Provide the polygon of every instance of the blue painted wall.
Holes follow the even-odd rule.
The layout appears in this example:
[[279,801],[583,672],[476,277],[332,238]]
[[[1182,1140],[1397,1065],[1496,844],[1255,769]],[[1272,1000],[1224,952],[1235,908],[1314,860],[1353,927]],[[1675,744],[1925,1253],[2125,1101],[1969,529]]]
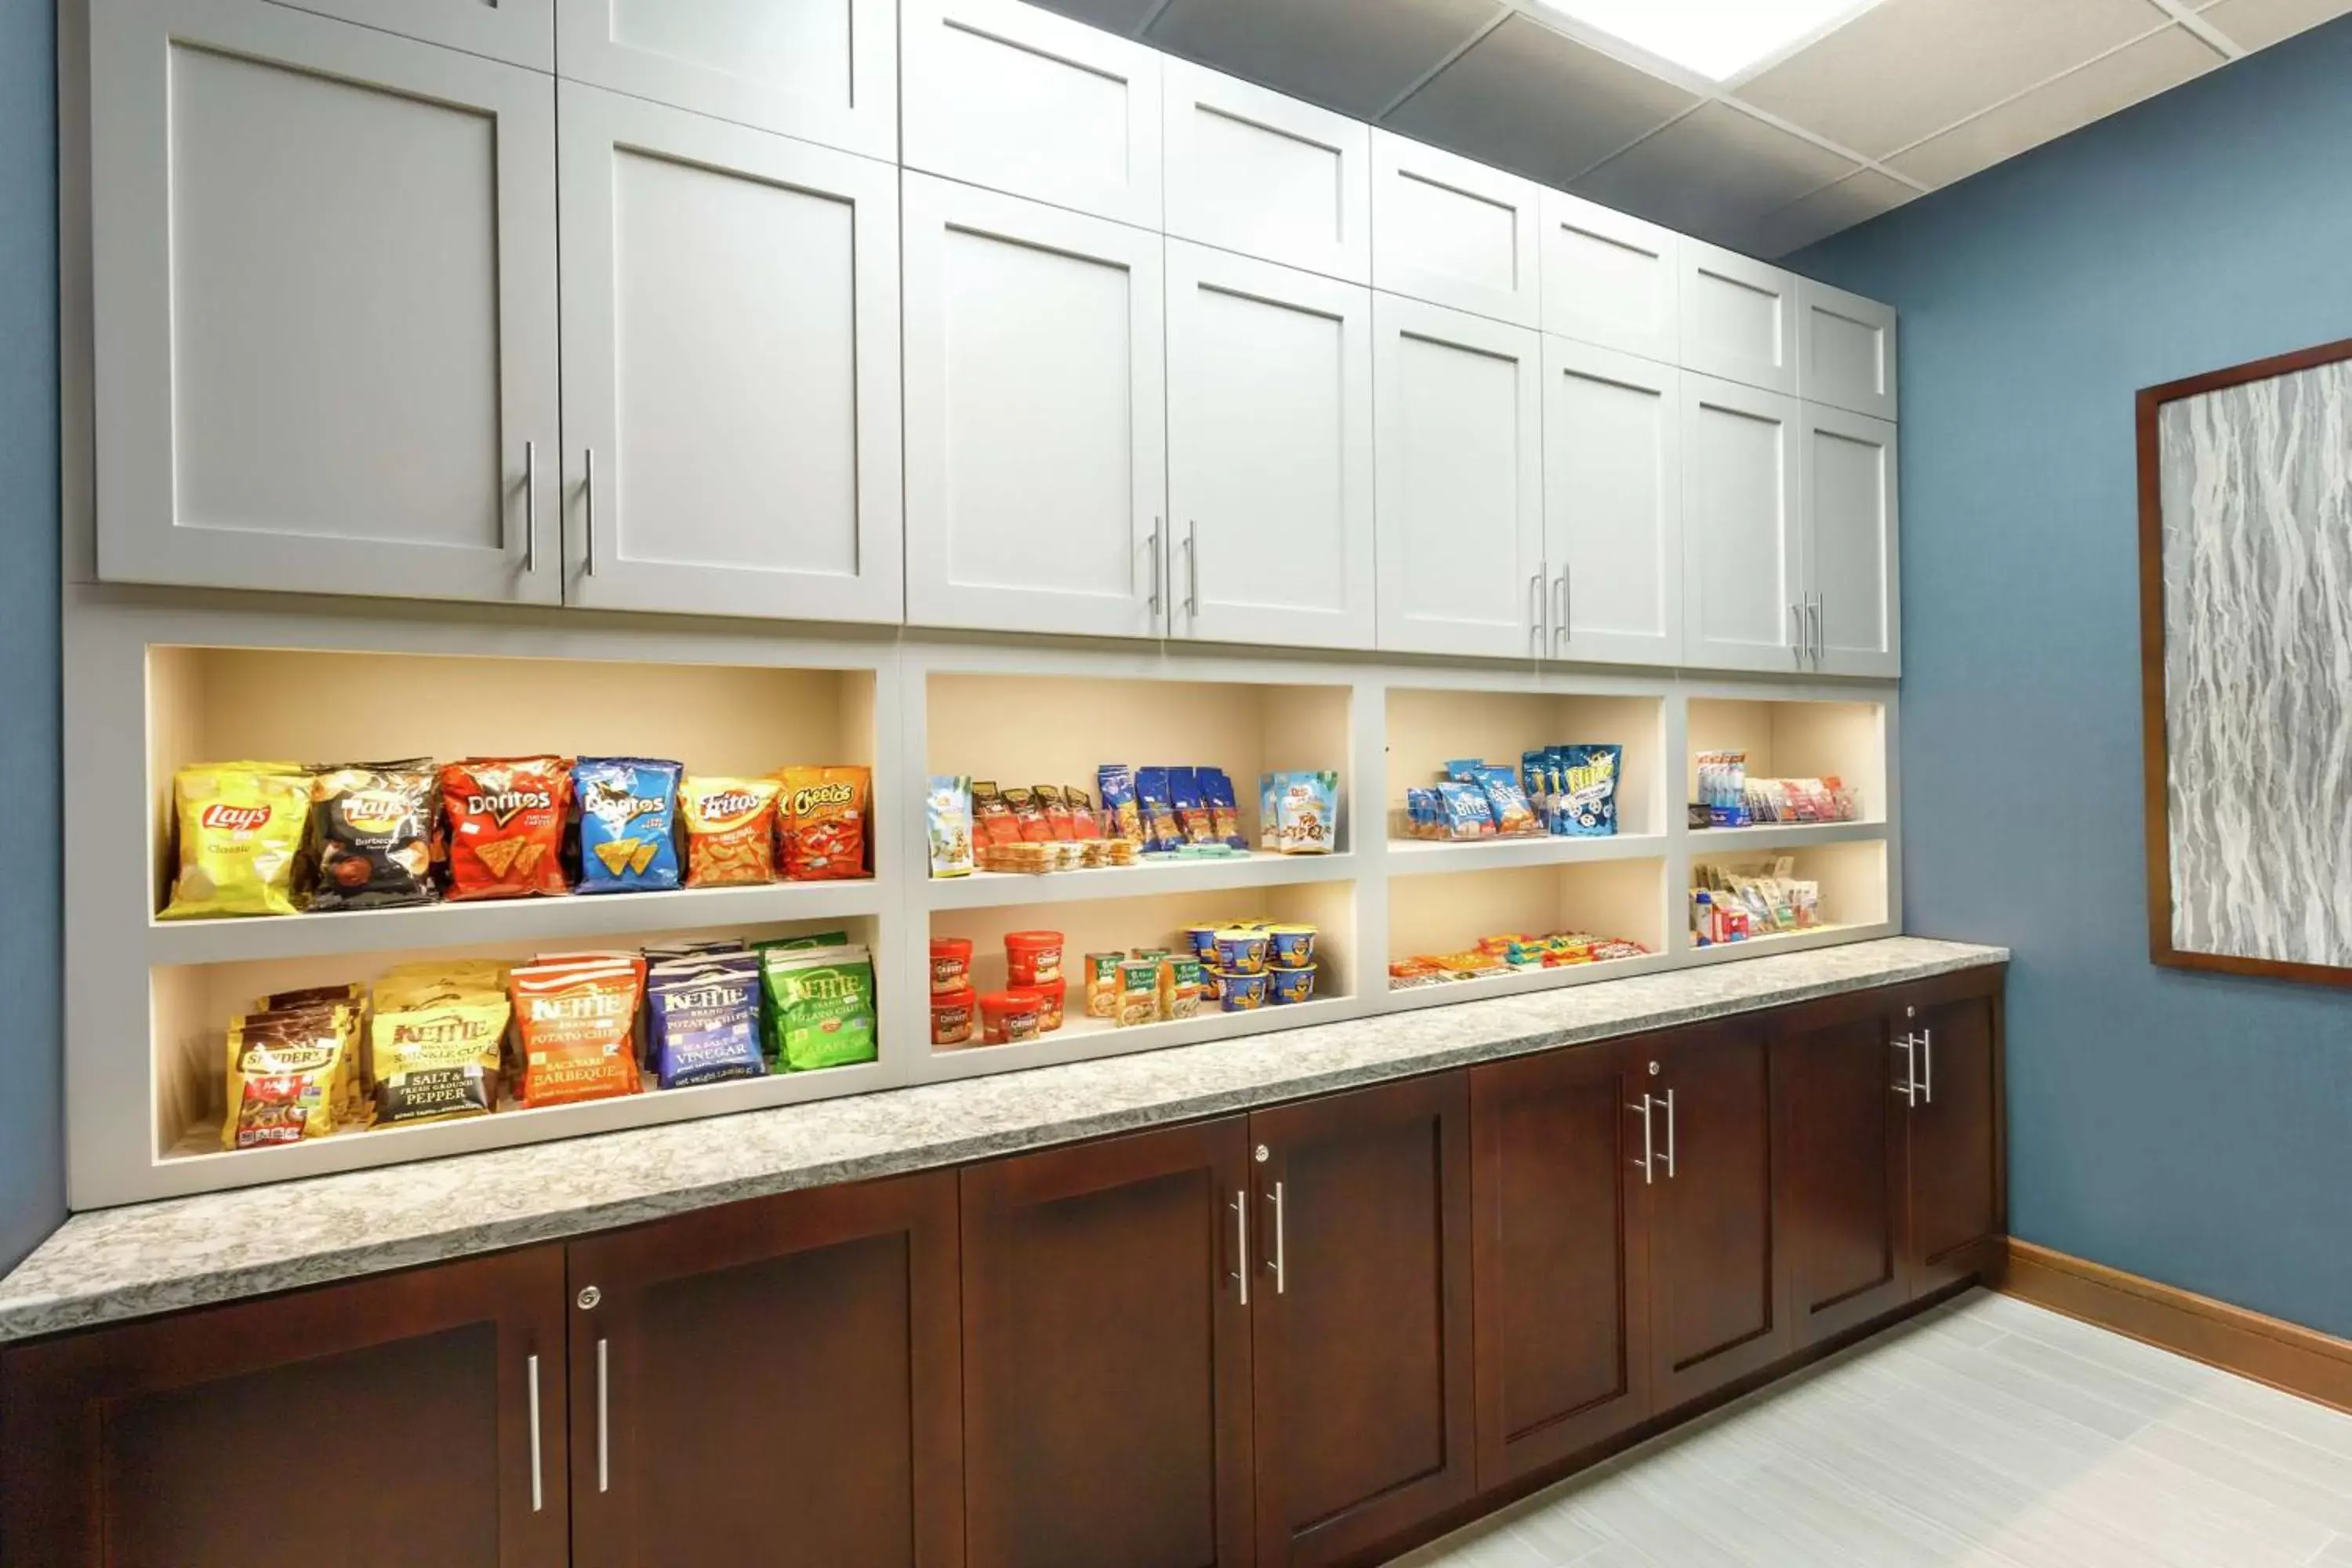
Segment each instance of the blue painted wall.
[[12,1266],[63,1217],[59,978],[60,861],[57,314],[53,6],[45,0],[7,0],[0,5],[0,1270]]
[[2157,970],[2145,949],[2133,393],[2139,387],[2352,334],[2352,21],[2284,44],[1790,258],[1792,268],[1895,304],[1902,312],[1905,919],[1912,932],[2004,942],[2015,949],[2009,1008],[2012,1222],[2021,1237],[2330,1331],[2352,1337],[2352,994]]

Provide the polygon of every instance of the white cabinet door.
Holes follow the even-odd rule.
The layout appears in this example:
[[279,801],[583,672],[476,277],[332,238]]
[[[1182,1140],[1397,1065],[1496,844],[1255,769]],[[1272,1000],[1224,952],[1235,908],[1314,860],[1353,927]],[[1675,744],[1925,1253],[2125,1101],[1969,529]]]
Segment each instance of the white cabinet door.
[[1792,395],[1799,390],[1796,279],[1792,275],[1753,259],[1685,237],[1680,242],[1680,364],[1699,374]]
[[1547,190],[1541,195],[1542,313],[1545,331],[1669,364],[1677,360],[1679,334],[1680,237],[1667,229],[1563,193]]
[[558,0],[557,69],[566,78],[886,160],[896,160],[898,150],[898,19],[895,0]]
[[296,8],[356,22],[415,39],[441,45],[544,71],[553,68],[555,58],[554,0],[281,0]]
[[909,173],[903,190],[908,620],[923,625],[1083,635],[1160,637],[1166,631],[1161,514],[1167,488],[1162,239],[1156,234]]
[[556,526],[558,407],[553,81],[526,69],[255,0],[115,0],[91,9],[91,139],[99,571],[108,580],[441,598],[554,602],[561,593]]
[[1370,132],[1362,123],[1188,62],[1167,57],[1162,63],[1162,96],[1165,108],[1165,229],[1170,235],[1361,284],[1370,282]]
[[1553,569],[1550,656],[1570,660],[1670,666],[1682,660],[1684,616],[1683,476],[1681,373],[1669,364],[1549,335],[1545,339],[1545,468],[1546,555]]
[[1794,672],[1802,668],[1803,569],[1801,513],[1799,405],[1790,397],[1685,372],[1683,377],[1685,663],[1693,667]]
[[1798,283],[1800,320],[1800,392],[1806,400],[1889,421],[1896,418],[1896,314],[1890,306],[1806,279]]
[[740,616],[897,622],[902,612],[897,169],[891,165],[566,81],[561,85],[566,599],[580,605]]
[[1370,294],[1360,287],[1178,241],[1169,241],[1169,491],[1176,547],[1171,574],[1175,634],[1213,641],[1353,648],[1372,647],[1375,631]]
[[1899,676],[1897,426],[1888,422],[1807,403],[1801,412],[1806,558],[1814,668],[1831,675]]
[[1543,559],[1542,339],[1537,331],[1385,294],[1373,300],[1379,647],[1397,651],[1523,658],[1541,654],[1546,641],[1549,581]]
[[1373,166],[1373,283],[1387,291],[1528,327],[1539,326],[1540,186],[1517,176],[1377,129],[1371,134]]
[[1150,47],[1015,0],[903,0],[900,39],[903,100],[903,161],[906,166],[1154,230],[1162,227],[1160,55]]

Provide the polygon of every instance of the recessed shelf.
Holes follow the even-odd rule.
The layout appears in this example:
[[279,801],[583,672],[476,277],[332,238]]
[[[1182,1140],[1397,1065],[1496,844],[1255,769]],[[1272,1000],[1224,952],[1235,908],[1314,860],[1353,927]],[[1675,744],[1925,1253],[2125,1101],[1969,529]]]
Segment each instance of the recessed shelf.
[[1622,978],[1672,967],[1675,962],[1666,952],[1654,952],[1646,956],[1551,968],[1520,970],[1508,973],[1390,990],[1388,996],[1392,1008],[1412,1008],[1548,990]]
[[1653,834],[1621,834],[1598,838],[1549,836],[1460,840],[1392,839],[1387,844],[1393,871],[1416,874],[1662,858],[1665,851],[1665,837]]
[[1884,839],[1887,835],[1887,825],[1882,821],[1795,824],[1763,824],[1739,828],[1694,830],[1690,836],[1693,856],[1698,858],[1807,846]]
[[972,1072],[1047,1065],[1090,1057],[1170,1047],[1336,1021],[1362,1011],[1352,997],[1334,997],[1229,1013],[1206,1001],[1196,1017],[1122,1027],[1108,1020],[1085,1015],[1082,990],[1073,987],[1066,1004],[1063,1028],[1026,1042],[992,1046],[978,1043],[936,1049],[934,1060]]
[[961,878],[931,879],[924,884],[924,905],[932,910],[958,910],[1198,892],[1214,892],[1353,879],[1357,866],[1353,855],[1288,855],[1254,851],[1245,857],[1086,869],[1036,875],[978,872]]

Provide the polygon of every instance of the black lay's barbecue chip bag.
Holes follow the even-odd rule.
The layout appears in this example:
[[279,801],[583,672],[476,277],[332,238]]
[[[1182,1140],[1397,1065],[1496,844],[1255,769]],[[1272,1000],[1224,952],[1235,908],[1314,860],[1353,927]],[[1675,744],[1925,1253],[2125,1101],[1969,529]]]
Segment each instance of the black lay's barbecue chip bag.
[[311,777],[310,850],[317,868],[309,908],[323,911],[395,907],[430,902],[436,897],[429,877],[431,828],[437,774],[429,758],[399,762],[342,764],[320,769]]

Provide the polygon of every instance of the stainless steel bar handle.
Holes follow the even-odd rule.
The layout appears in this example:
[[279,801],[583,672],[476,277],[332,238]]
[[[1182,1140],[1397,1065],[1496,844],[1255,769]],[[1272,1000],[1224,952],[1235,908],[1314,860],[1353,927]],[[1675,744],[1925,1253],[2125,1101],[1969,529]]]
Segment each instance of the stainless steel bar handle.
[[1546,591],[1548,573],[1543,563],[1539,563],[1538,571],[1529,581],[1529,611],[1531,625],[1531,637],[1538,656],[1546,646],[1548,627],[1546,605]]
[[1817,670],[1825,660],[1825,648],[1822,595],[1817,592],[1811,595],[1811,619],[1814,666]]
[[1676,1175],[1676,1131],[1675,1091],[1669,1088],[1664,1098],[1666,1119],[1666,1144],[1664,1155],[1667,1179],[1671,1182]]
[[1902,1095],[1909,1106],[1917,1104],[1916,1083],[1916,1041],[1914,1036],[1907,1032],[1904,1037],[1891,1043],[1891,1048],[1902,1050],[1906,1055],[1906,1067],[1903,1083],[1893,1087],[1892,1092]]
[[1237,1220],[1237,1242],[1236,1267],[1233,1275],[1238,1285],[1238,1304],[1246,1307],[1249,1303],[1249,1277],[1251,1270],[1246,1196],[1245,1191],[1237,1191],[1232,1206]]
[[1196,622],[1199,615],[1197,519],[1188,521],[1186,546],[1187,582],[1186,609],[1190,618]]
[[525,472],[526,511],[525,570],[528,574],[536,572],[536,462],[535,441],[527,440]]
[[1801,669],[1804,665],[1807,654],[1805,619],[1803,606],[1799,603],[1793,602],[1789,605],[1791,621],[1791,647],[1795,663]]
[[527,1358],[527,1376],[529,1408],[529,1431],[530,1467],[531,1507],[534,1513],[543,1511],[542,1455],[540,1385],[540,1357],[534,1352]]
[[609,1491],[609,1389],[608,1341],[600,1337],[596,1348],[597,1370],[597,1457],[598,1489],[601,1494]]
[[1572,590],[1570,584],[1570,568],[1565,563],[1556,584],[1557,610],[1553,628],[1553,648],[1556,653],[1562,643],[1570,640],[1570,616],[1572,608]]
[[585,509],[585,574],[593,578],[597,573],[595,487],[595,471],[593,447],[584,449],[583,488]]
[[1159,616],[1161,610],[1163,588],[1163,574],[1161,553],[1161,520],[1155,516],[1152,529],[1147,539],[1147,547],[1150,559],[1151,584],[1149,606],[1153,616]]
[[1645,1185],[1654,1184],[1654,1124],[1653,1098],[1645,1092],[1639,1104],[1628,1102],[1627,1109],[1636,1111],[1642,1116],[1643,1130],[1642,1157],[1632,1163],[1639,1166],[1643,1172]]
[[1277,1179],[1270,1198],[1274,1207],[1274,1223],[1275,1243],[1274,1271],[1277,1296],[1285,1294],[1286,1289],[1284,1196],[1284,1184]]
[[1933,1060],[1932,1028],[1922,1029],[1922,1054],[1923,1068],[1921,1086],[1921,1103],[1932,1104]]

